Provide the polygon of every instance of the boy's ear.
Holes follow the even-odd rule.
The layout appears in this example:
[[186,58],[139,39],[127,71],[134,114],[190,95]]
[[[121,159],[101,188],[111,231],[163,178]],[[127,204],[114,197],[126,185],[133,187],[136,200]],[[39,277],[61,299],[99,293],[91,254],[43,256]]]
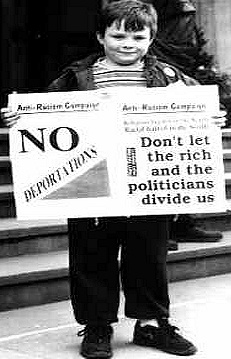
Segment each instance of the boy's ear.
[[104,41],[104,39],[102,35],[98,32],[96,32],[96,37],[98,41],[102,46],[104,42],[103,39]]

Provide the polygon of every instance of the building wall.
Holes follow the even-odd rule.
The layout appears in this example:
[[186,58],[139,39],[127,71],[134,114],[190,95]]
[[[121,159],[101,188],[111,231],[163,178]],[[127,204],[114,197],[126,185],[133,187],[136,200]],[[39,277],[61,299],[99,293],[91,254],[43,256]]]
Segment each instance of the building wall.
[[[0,0],[1,18],[0,53],[1,59],[0,77],[1,85],[1,106],[3,103],[2,98],[10,91],[24,91],[42,89],[56,76],[62,65],[91,52],[95,45],[95,12],[109,0],[41,0],[37,2],[29,0]],[[231,0],[191,0],[197,7],[197,22],[204,30],[205,36],[208,40],[207,49],[210,54],[215,56],[216,64],[222,71],[231,73]]]
[[39,2],[30,0],[0,0],[0,21],[1,31],[0,35],[1,65],[0,69],[1,99],[1,106],[5,105],[7,94],[13,91],[23,92],[44,90],[49,83],[56,77],[62,66],[78,58],[85,56],[91,52],[94,47],[96,42],[95,35],[96,13],[101,5],[101,0],[40,0]]
[[217,65],[220,70],[224,72],[231,73],[231,0],[197,0],[196,4],[197,10],[197,15],[198,23],[204,30],[205,36],[208,40],[207,49],[209,53],[215,56],[215,60]]
[[1,28],[0,48],[1,54],[1,71],[0,75],[1,87],[1,92],[8,90],[11,92],[25,85],[25,80],[28,76],[26,64],[28,56],[27,37],[27,21],[26,0],[1,0],[0,6],[1,20],[0,18]]

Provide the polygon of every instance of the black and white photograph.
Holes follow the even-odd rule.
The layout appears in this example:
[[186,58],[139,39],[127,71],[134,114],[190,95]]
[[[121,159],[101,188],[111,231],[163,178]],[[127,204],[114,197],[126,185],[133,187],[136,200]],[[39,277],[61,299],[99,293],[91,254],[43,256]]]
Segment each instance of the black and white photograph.
[[198,359],[230,358],[231,283],[231,0],[0,0],[0,245],[0,358],[9,359],[163,359],[188,357]]

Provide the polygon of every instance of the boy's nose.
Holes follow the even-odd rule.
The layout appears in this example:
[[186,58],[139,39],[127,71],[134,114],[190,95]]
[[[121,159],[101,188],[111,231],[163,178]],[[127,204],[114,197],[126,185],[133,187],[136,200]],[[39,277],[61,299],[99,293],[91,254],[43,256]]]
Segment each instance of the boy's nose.
[[129,40],[127,41],[125,41],[123,45],[124,48],[129,48],[127,49],[132,48],[134,47],[134,43],[131,39],[131,41]]
[[124,38],[122,42],[122,46],[125,48],[132,48],[136,45],[134,45],[134,39],[130,36],[128,36]]

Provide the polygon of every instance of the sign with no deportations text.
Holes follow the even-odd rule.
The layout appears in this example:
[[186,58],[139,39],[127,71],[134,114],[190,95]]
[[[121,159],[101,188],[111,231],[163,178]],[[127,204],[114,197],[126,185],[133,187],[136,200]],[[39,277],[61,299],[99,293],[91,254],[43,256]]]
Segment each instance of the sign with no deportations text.
[[9,100],[9,105],[21,115],[19,121],[10,131],[10,149],[13,171],[14,191],[18,219],[42,219],[86,217],[174,214],[179,213],[203,213],[224,211],[226,207],[221,135],[219,128],[212,124],[211,116],[217,113],[219,106],[218,94],[216,86],[208,86],[172,87],[162,88],[129,90],[121,89],[107,93],[97,91],[32,94],[11,94]]

